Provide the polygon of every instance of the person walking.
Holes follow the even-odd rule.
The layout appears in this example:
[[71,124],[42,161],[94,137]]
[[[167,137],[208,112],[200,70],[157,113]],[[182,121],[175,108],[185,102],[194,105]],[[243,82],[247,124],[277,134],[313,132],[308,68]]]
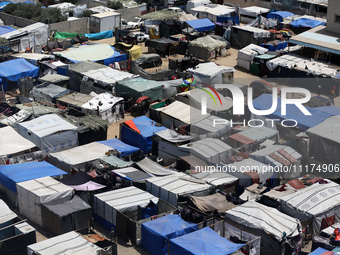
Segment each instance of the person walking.
[[330,98],[333,105],[335,105],[334,98],[335,100],[335,92],[332,88],[331,93],[331,94]]

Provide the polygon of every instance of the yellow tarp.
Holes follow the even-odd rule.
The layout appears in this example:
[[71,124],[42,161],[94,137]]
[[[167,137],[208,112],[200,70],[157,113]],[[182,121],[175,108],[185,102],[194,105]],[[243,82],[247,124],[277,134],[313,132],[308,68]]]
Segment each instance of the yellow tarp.
[[142,47],[137,45],[135,45],[129,50],[128,51],[129,59],[131,60],[135,60],[139,58],[142,54]]

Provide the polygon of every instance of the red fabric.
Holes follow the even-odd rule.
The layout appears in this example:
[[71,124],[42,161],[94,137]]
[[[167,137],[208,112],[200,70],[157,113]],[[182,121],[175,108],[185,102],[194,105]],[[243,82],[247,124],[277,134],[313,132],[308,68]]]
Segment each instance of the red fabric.
[[129,121],[125,121],[125,124],[135,131],[139,133],[140,134],[141,134],[140,130],[139,130],[133,121],[134,120],[127,120]]
[[292,180],[287,183],[290,184],[293,188],[298,189],[299,189],[305,188],[305,185],[303,183],[296,179]]
[[252,179],[253,184],[259,184],[260,178],[258,173],[254,171],[248,171],[243,173],[251,177]]
[[147,96],[141,96],[143,97],[139,97],[136,101],[136,103],[140,103],[139,104],[143,101],[147,99],[149,99],[149,97]]
[[335,215],[332,216],[323,218],[322,220],[321,229],[322,230],[334,224],[335,224]]

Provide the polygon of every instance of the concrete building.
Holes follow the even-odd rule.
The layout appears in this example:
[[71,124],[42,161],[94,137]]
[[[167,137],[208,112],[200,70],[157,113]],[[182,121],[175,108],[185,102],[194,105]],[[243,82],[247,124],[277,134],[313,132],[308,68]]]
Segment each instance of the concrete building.
[[327,30],[330,32],[336,33],[340,33],[340,1],[338,0],[328,0],[328,4],[329,6],[327,14]]

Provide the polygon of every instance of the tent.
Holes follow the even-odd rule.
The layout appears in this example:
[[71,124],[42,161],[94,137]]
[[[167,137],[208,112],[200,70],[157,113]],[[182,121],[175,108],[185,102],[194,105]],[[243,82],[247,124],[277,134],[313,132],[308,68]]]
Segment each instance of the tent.
[[57,98],[57,103],[67,107],[72,107],[80,110],[82,105],[94,98],[94,96],[89,95],[73,91],[72,93],[68,94],[62,96]]
[[207,18],[203,19],[201,19],[186,21],[186,23],[196,31],[199,32],[201,32],[213,30],[215,29],[215,24],[212,22]]
[[215,58],[217,53],[220,53],[221,56],[226,56],[226,52],[227,42],[225,41],[216,40],[208,35],[206,36],[197,38],[197,39],[190,41],[189,46],[188,54],[191,54],[199,59],[208,60]]
[[125,161],[115,156],[107,156],[91,162],[91,165],[95,166],[96,168],[100,170],[104,169],[108,170],[117,169],[128,167],[133,165],[135,163],[132,161]]
[[[116,235],[128,240],[129,238],[134,245],[139,242],[141,238],[141,224],[155,218],[157,218],[174,212],[176,208],[166,203],[162,200],[154,196],[147,192],[132,186],[130,187],[122,188],[94,195],[93,200],[94,218],[101,223],[105,228],[110,229],[114,226]],[[127,228],[127,224],[129,224],[129,228]]]
[[114,49],[113,47],[107,44],[95,44],[93,45],[86,45],[75,48],[69,48],[68,50],[54,53],[57,56],[65,58],[74,63],[85,61],[91,61],[95,62],[99,61],[103,61],[103,64],[108,66],[109,64],[113,64],[114,62],[118,62],[122,61],[127,60],[126,54],[122,54]]
[[92,216],[91,207],[86,203],[78,196],[75,196],[70,199],[66,200],[54,200],[42,203],[41,206],[42,223],[42,227],[50,233],[54,235],[60,235],[68,232],[74,230],[88,229],[92,222]]
[[20,135],[31,141],[35,144],[42,150],[44,154],[61,151],[67,149],[72,148],[78,145],[78,128],[63,119],[55,114],[48,114],[38,118],[18,124],[18,131]]
[[13,59],[15,60],[11,60],[4,62],[0,63],[0,79],[2,79],[2,83],[5,91],[15,89],[19,88],[18,87],[18,83],[21,78],[30,77],[39,77],[39,67],[37,67],[31,64],[24,59]]
[[129,145],[116,138],[97,142],[99,143],[108,146],[116,150],[120,153],[120,157],[128,156],[135,153],[139,153],[140,149],[136,147]]
[[92,182],[93,178],[90,174],[88,174],[82,171],[79,171],[74,174],[66,178],[61,179],[60,182],[72,188],[77,191],[92,191],[101,189],[107,187],[105,186],[97,183],[93,181]]
[[73,231],[54,237],[48,239],[28,246],[27,249],[27,254],[30,255],[38,254],[43,255],[54,255],[65,254],[65,251],[70,254],[78,255],[83,254],[95,254],[104,255],[108,252],[112,252],[112,250],[107,251],[107,249],[103,249],[94,244],[86,239],[78,233]]
[[322,229],[340,221],[340,204],[339,200],[340,196],[340,185],[333,182],[328,182],[330,183],[324,184],[315,183],[311,186],[298,190],[298,191],[283,197],[280,200],[282,207],[283,212],[287,214],[300,220],[301,222],[306,221],[311,219],[312,221],[313,236],[318,235]]
[[115,91],[118,95],[123,97],[127,99],[131,97],[136,100],[140,97],[145,96],[150,97],[152,101],[160,100],[163,99],[162,86],[160,82],[149,80],[141,78],[132,78],[134,79],[130,79],[119,81],[116,86]]
[[168,247],[171,239],[193,232],[198,230],[198,225],[193,223],[187,222],[181,219],[179,215],[173,214],[175,215],[168,215],[152,221],[147,222],[142,224],[142,245],[149,251],[151,255],[155,255],[168,254]]
[[43,227],[42,223],[44,218],[42,214],[42,208],[41,204],[46,203],[52,201],[66,200],[70,200],[74,194],[74,190],[71,188],[48,176],[44,177],[22,182],[17,184],[17,197],[19,209],[20,213],[41,227]]
[[208,63],[203,63],[198,65],[193,69],[188,69],[188,71],[192,73],[196,79],[196,87],[204,87],[205,85],[206,84],[215,87],[216,84],[227,84],[232,83],[235,69],[231,67],[221,66],[211,62]]
[[266,14],[270,12],[270,10],[266,8],[255,6],[250,6],[248,7],[240,8],[240,12],[241,16],[251,17],[255,19],[257,17],[262,14],[266,15]]
[[194,173],[190,175],[198,179],[206,181],[209,184],[213,186],[224,186],[228,187],[234,185],[235,185],[238,180],[238,178],[233,176],[228,173],[224,172],[211,171],[203,171],[205,172]]
[[254,44],[250,44],[245,47],[241,49],[238,51],[237,62],[237,66],[238,66],[248,71],[250,71],[251,62],[252,62],[255,57],[255,56],[262,55],[268,52],[268,49],[265,48]]
[[43,83],[33,87],[33,88],[30,92],[30,97],[31,97],[36,101],[44,101],[54,103],[56,103],[57,98],[64,95],[69,93],[70,91],[69,89],[63,88],[59,86],[47,83]]
[[16,59],[21,58],[25,59],[27,61],[32,64],[36,66],[39,66],[40,62],[45,61],[51,61],[55,59],[55,56],[53,55],[37,53],[17,53],[12,55],[12,57]]
[[246,244],[237,244],[230,241],[222,237],[209,227],[204,228],[199,230],[180,237],[175,238],[170,240],[169,254],[178,255],[191,255],[210,254],[223,255],[232,254],[238,250]]
[[291,22],[290,25],[293,27],[300,27],[313,28],[321,25],[324,26],[326,25],[326,23],[321,21],[305,18],[299,18],[301,19],[297,19]]
[[176,174],[177,172],[173,170],[171,170],[160,165],[157,162],[153,161],[147,157],[144,158],[144,159],[136,163],[142,170],[152,176],[164,176]]
[[[246,47],[248,45],[253,43],[254,44],[259,45],[264,42],[270,40],[271,36],[271,32],[266,30],[250,26],[251,25],[244,25],[242,26],[233,26],[231,32],[231,44],[240,48]],[[237,36],[233,36],[236,35],[237,33]]]
[[331,106],[316,107],[317,110],[327,113],[331,114],[332,116],[336,116],[340,115],[340,107],[335,106],[333,105],[329,105]]
[[45,83],[43,82],[51,83],[57,85],[59,85],[63,87],[68,87],[69,83],[70,77],[64,76],[66,75],[62,75],[55,73],[53,74],[48,74],[44,76],[39,78],[39,81]]
[[280,21],[278,22],[283,22],[284,19],[295,15],[296,14],[286,11],[279,11],[275,12],[270,12],[267,16],[268,19],[277,19]]
[[8,33],[12,31],[15,31],[16,29],[10,26],[0,26],[0,35],[2,35]]
[[103,39],[112,38],[113,36],[113,30],[108,30],[110,31],[104,31],[97,33],[87,33],[83,35],[88,38],[90,40],[99,40]]
[[145,153],[150,153],[152,148],[152,142],[154,133],[165,129],[165,127],[161,126],[155,122],[145,116],[142,116],[125,122],[121,124],[121,128],[120,133],[121,141],[125,143],[139,148]]
[[216,117],[212,115],[210,115],[210,116],[192,124],[191,123],[190,131],[191,135],[199,135],[208,134],[213,136],[214,137],[222,137],[223,135],[227,135],[232,128],[232,126],[230,125],[214,125],[214,120],[215,122]]
[[205,183],[205,181],[201,181],[187,175],[178,173],[178,174],[171,175],[160,177],[155,177],[146,179],[146,190],[155,196],[160,198],[174,206],[177,207],[179,200],[184,201],[182,200],[186,198],[191,195],[202,196],[209,195],[210,191],[211,185]]
[[118,177],[125,181],[133,183],[134,182],[144,181],[146,179],[151,177],[152,176],[148,174],[133,167],[125,167],[127,168],[123,168],[110,171],[113,175]]
[[[256,235],[261,236],[261,254],[268,255],[277,255],[281,254],[282,246],[286,243],[294,249],[299,248],[299,242],[301,245],[301,240],[302,234],[300,221],[281,212],[274,208],[268,207],[259,203],[251,201],[250,201],[230,210],[226,211],[225,216],[226,222],[231,224],[234,227],[251,233]],[[286,247],[286,254],[292,254]],[[286,240],[283,242],[284,232]]]
[[124,99],[120,97],[116,97],[109,93],[104,93],[97,95],[89,101],[82,105],[81,107],[83,112],[87,114],[97,115],[101,117],[102,119],[107,120],[111,123],[116,122],[122,119],[123,118],[124,110]]
[[205,196],[199,196],[201,197],[195,196],[190,196],[188,203],[188,205],[194,208],[196,208],[200,211],[206,213],[212,212],[216,210],[220,212],[222,212],[237,206],[236,204],[236,206],[231,202],[228,201],[225,195],[223,195],[220,193],[216,193],[211,195]]

